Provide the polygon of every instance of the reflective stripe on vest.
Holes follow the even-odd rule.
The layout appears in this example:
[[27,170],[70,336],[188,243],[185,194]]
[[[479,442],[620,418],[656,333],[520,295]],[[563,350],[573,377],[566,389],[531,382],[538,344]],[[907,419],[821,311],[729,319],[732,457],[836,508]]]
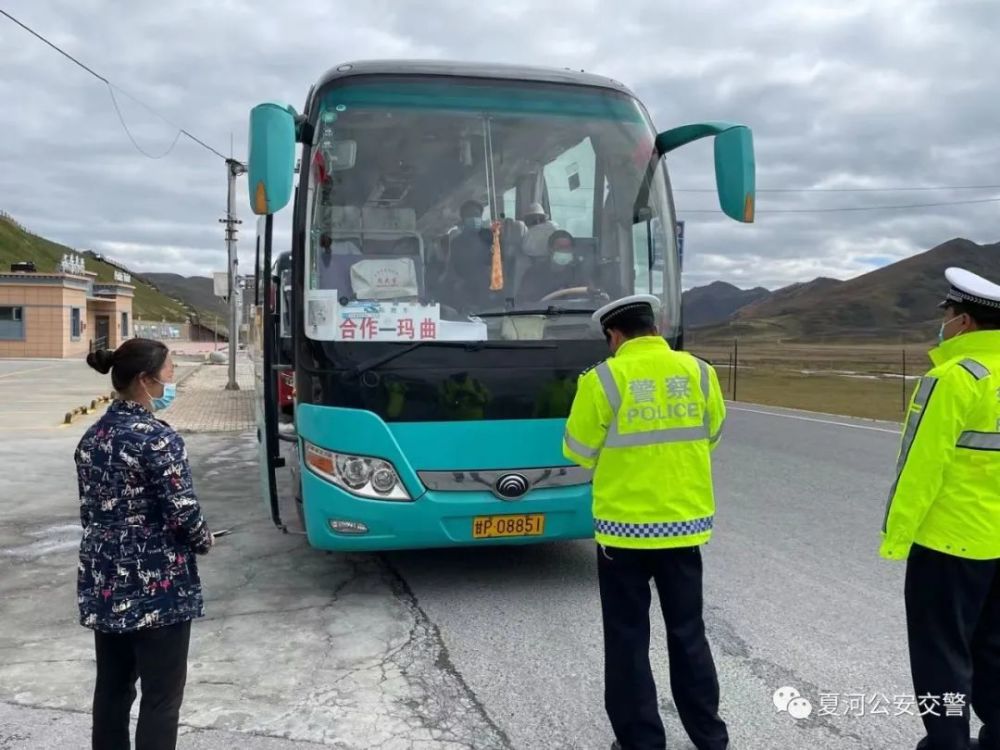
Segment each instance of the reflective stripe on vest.
[[959,362],[959,365],[973,376],[977,380],[981,380],[990,375],[990,370],[979,362],[971,359],[965,359]]
[[966,431],[961,434],[956,444],[957,447],[988,451],[1000,451],[1000,433],[992,432],[982,432]]
[[595,368],[605,394],[616,417],[622,405],[622,399],[615,379],[608,363],[604,361]]
[[567,430],[564,434],[564,440],[569,448],[577,454],[586,458],[596,458],[599,453],[599,449],[593,449],[571,436]]
[[896,477],[889,494],[882,529],[885,532],[893,498],[901,475],[921,421],[932,393],[937,384],[937,378],[927,376],[922,378],[913,401],[912,407],[920,407],[919,411],[915,414],[913,408],[908,413],[896,469]]
[[715,445],[720,440],[724,425],[724,420],[720,425],[716,433],[709,435],[711,427],[711,417],[708,406],[709,402],[710,386],[710,382],[709,365],[700,359],[696,358],[701,372],[701,389],[705,400],[704,421],[704,431],[711,445]]
[[[708,401],[710,385],[708,366],[705,362],[697,359],[700,371],[701,389],[704,399],[704,415],[702,427],[687,427],[667,428],[624,434],[620,434],[618,427],[618,415],[622,405],[622,397],[609,364],[605,361],[598,365],[595,369],[606,397],[613,412],[613,416],[604,445],[608,447],[629,447],[646,446],[672,442],[682,442],[709,439],[710,417],[708,410]],[[722,427],[714,438],[712,442],[717,441]]]
[[702,533],[712,530],[714,523],[714,515],[686,521],[648,523],[628,523],[595,519],[595,531],[600,534],[611,536],[631,538],[655,538],[688,536]]

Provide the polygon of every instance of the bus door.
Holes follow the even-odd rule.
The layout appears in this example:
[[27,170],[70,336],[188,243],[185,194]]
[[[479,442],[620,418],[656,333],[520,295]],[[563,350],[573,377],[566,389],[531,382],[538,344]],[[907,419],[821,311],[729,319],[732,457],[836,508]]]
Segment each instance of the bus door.
[[264,227],[262,268],[269,269],[260,276],[262,309],[261,334],[261,368],[264,376],[258,380],[259,391],[257,395],[258,453],[261,495],[275,525],[287,533],[301,533],[303,529],[300,512],[296,502],[297,489],[289,479],[288,472],[282,472],[279,482],[278,469],[287,466],[282,449],[282,443],[296,440],[295,436],[279,434],[277,384],[277,376],[286,365],[281,365],[278,354],[279,340],[280,306],[274,293],[276,285],[271,272],[273,217],[268,215]]

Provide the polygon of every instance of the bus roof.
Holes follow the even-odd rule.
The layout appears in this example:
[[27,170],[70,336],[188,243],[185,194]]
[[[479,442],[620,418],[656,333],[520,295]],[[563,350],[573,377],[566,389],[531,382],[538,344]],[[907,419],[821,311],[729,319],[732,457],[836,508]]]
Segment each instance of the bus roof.
[[305,111],[309,111],[313,92],[340,78],[364,75],[413,75],[442,76],[529,81],[579,85],[608,89],[635,96],[625,85],[612,79],[582,71],[503,64],[421,60],[371,60],[343,63],[327,71],[317,82],[310,93]]

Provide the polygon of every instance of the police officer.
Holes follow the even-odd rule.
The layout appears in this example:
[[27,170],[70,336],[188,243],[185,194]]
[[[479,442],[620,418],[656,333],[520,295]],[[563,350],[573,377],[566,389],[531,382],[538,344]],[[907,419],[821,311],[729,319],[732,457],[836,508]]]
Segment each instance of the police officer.
[[583,467],[593,468],[593,506],[605,648],[605,705],[617,740],[612,747],[624,750],[663,750],[666,740],[649,659],[651,579],[655,581],[666,626],[672,693],[682,724],[698,750],[720,750],[728,746],[727,727],[718,714],[719,684],[703,621],[701,545],[709,540],[715,520],[710,451],[718,444],[726,409],[714,369],[687,353],[672,350],[655,329],[659,300],[653,295],[634,295],[605,305],[592,316],[601,326],[614,356],[581,375],[564,436],[563,455]]
[[917,747],[929,750],[964,750],[970,747],[970,704],[983,723],[978,746],[983,750],[1000,750],[1000,286],[966,270],[950,267],[945,273],[951,288],[942,306],[945,311],[937,347],[929,353],[934,367],[922,378],[911,401],[897,464],[897,477],[891,491],[884,520],[881,553],[886,559],[907,559],[904,591],[912,678],[917,696],[928,696],[921,707],[927,735]]

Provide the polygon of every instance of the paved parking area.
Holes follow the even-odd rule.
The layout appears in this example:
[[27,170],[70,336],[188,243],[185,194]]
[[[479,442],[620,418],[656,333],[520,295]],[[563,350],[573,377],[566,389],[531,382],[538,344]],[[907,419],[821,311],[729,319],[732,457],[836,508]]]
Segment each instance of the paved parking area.
[[[258,492],[257,443],[252,433],[185,435],[202,506],[211,527],[233,529],[201,563],[208,615],[194,624],[180,748],[184,750],[280,750],[321,746],[350,750],[378,747],[387,750],[464,750],[506,747],[461,678],[452,670],[437,628],[427,619],[403,582],[376,556],[326,555],[309,548],[301,536],[282,534],[270,524]],[[0,499],[0,748],[7,750],[45,750],[88,747],[89,709],[94,681],[93,636],[77,623],[75,588],[80,527],[72,451],[86,424],[74,424],[64,430],[9,435],[0,431],[0,464],[20,469],[4,477]]]
[[[82,360],[24,360],[0,359],[0,423],[5,431],[56,430],[63,421],[65,414],[77,407],[90,405],[95,399],[113,393],[109,375],[102,375],[92,369]],[[177,359],[175,368],[178,380],[184,377],[197,365],[197,361]],[[98,412],[103,411],[106,405],[98,403]]]
[[225,390],[228,383],[228,366],[224,364],[204,364],[179,384],[177,397],[173,405],[159,415],[179,432],[211,432],[248,431],[255,427],[254,400],[255,396],[252,365],[245,355],[238,358],[236,370],[238,390]]

